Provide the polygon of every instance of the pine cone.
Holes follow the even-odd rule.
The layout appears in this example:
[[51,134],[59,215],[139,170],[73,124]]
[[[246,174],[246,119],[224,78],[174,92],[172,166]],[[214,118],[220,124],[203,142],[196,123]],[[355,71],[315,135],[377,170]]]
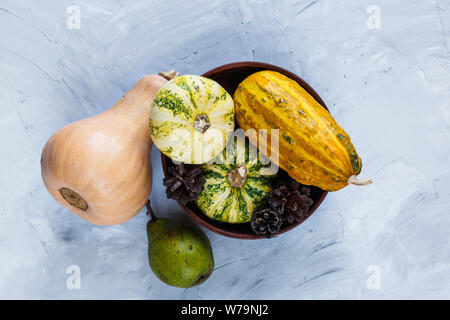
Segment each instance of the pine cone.
[[270,193],[268,202],[271,208],[280,216],[283,221],[287,221],[289,223],[293,223],[296,221],[300,221],[307,217],[309,210],[313,202],[310,196],[310,189],[304,186],[300,188],[300,184],[295,181],[288,183],[282,183]]
[[163,180],[163,185],[166,186],[166,192],[167,198],[177,200],[184,205],[191,201],[197,200],[199,194],[203,189],[205,179],[203,178],[201,168],[195,165],[186,165],[182,163],[182,164],[169,167],[167,176]]
[[276,212],[269,208],[267,208],[262,210],[256,211],[252,214],[251,225],[252,229],[256,234],[263,235],[267,238],[271,238],[273,236],[279,231],[282,224],[282,221]]

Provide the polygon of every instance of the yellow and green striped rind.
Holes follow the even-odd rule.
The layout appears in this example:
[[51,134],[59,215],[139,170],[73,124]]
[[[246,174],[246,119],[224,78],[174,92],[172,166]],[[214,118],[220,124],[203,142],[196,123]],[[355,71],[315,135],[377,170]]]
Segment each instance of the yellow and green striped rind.
[[[225,150],[219,157],[222,164],[204,164],[201,166],[203,175],[206,181],[204,186],[204,190],[200,193],[196,203],[200,210],[206,215],[211,218],[222,222],[233,223],[245,223],[250,221],[253,211],[264,204],[267,200],[272,187],[274,176],[266,173],[271,172],[256,159],[248,161],[248,156],[246,162],[242,164],[236,162],[236,154],[228,157]],[[232,187],[227,178],[227,173],[241,165],[246,165],[248,172],[247,180],[242,188]]]
[[[339,190],[347,185],[349,177],[360,173],[362,165],[361,161],[348,135],[325,109],[305,90],[295,81],[277,72],[271,71],[260,71],[249,76],[239,85],[234,95],[237,122],[242,129],[268,129],[269,135],[268,139],[259,141],[259,147],[264,146],[271,159],[297,181],[303,184],[316,186],[324,190],[333,191]],[[272,155],[270,133],[270,129],[279,129],[279,142],[278,163]],[[256,145],[256,138],[249,137],[252,144]]]
[[[150,133],[153,141],[160,151],[173,160],[191,164],[202,164],[214,159],[224,148],[234,129],[234,104],[231,96],[216,81],[195,75],[184,75],[170,80],[161,87],[152,103],[150,113]],[[196,115],[207,115],[211,126],[203,133],[193,128]]]

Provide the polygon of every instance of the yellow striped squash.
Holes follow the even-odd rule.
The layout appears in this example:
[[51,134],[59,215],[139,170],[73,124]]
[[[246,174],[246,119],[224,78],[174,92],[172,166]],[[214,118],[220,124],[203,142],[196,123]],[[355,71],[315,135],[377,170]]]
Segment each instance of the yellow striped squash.
[[154,143],[160,151],[173,160],[191,164],[202,164],[214,159],[224,148],[234,129],[234,104],[231,96],[216,81],[195,75],[183,75],[169,81],[161,87],[152,103],[150,113],[150,133]]
[[[346,186],[350,183],[362,185],[370,183],[370,180],[360,180],[355,177],[361,172],[362,163],[348,135],[326,110],[303,88],[295,81],[277,72],[266,70],[252,74],[240,83],[234,95],[237,122],[243,130],[252,129],[279,129],[279,136],[278,165],[294,179],[302,184],[315,186],[328,191],[336,191]],[[268,130],[268,139],[260,139],[259,144],[267,150],[267,156],[276,162],[276,158],[271,150],[270,130]],[[250,137],[252,144],[257,144],[257,137]]]

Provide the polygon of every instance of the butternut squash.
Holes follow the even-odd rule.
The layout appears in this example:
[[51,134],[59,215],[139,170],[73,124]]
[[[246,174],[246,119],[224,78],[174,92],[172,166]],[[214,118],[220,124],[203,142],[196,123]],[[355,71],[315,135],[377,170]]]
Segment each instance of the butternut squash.
[[148,128],[148,119],[151,104],[158,90],[167,80],[158,75],[150,75],[143,78],[111,108],[102,113],[67,125],[51,136],[43,149],[41,161],[41,171],[44,184],[54,199],[88,222],[100,225],[111,225],[125,222],[137,214],[144,206],[151,191],[152,183],[152,171],[150,155],[151,140]]

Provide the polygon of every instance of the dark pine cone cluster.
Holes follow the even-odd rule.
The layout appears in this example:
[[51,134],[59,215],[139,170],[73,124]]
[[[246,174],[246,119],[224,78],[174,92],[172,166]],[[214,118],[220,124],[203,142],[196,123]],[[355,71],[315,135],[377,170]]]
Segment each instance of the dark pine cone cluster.
[[163,180],[163,184],[166,188],[166,192],[167,198],[177,200],[184,205],[191,201],[195,201],[198,197],[199,193],[203,190],[205,179],[203,178],[201,168],[195,165],[187,165],[182,163],[182,164],[169,167],[167,176]]
[[251,221],[251,225],[252,229],[256,234],[265,236],[266,238],[270,238],[274,235],[279,231],[282,224],[282,221],[278,214],[273,210],[269,208],[265,208],[267,209],[260,210],[253,213]]
[[307,217],[310,208],[313,203],[313,201],[310,196],[310,188],[303,186],[301,188],[299,183],[295,181],[292,181],[287,184],[281,184],[275,189],[271,193],[269,197],[269,206],[281,217],[283,221],[286,221],[291,224],[295,222],[299,222]]
[[269,238],[277,234],[284,222],[291,224],[295,222],[299,222],[308,216],[309,209],[313,203],[311,197],[309,188],[301,185],[291,178],[281,180],[283,181],[269,194],[268,207],[253,213],[251,224],[252,229],[256,234],[263,235],[267,238]]

